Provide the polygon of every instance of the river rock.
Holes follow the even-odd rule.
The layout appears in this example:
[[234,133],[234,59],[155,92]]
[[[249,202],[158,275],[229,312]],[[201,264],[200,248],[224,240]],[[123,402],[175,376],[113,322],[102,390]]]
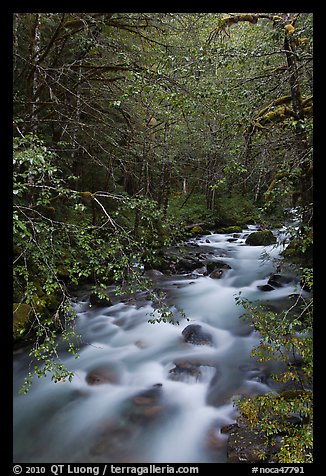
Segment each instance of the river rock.
[[180,361],[176,363],[175,362],[175,367],[170,370],[169,373],[169,379],[176,381],[184,381],[190,378],[194,378],[197,382],[199,380],[202,374],[198,364],[194,364],[188,361]]
[[202,268],[197,268],[192,272],[196,275],[205,275],[207,274],[206,267],[204,266],[200,267]]
[[243,419],[238,418],[237,423],[229,426],[228,431],[229,437],[227,443],[227,457],[229,463],[257,463],[266,461],[270,454],[267,437],[261,432],[257,430],[250,429],[247,423],[245,423]]
[[160,277],[164,276],[164,273],[162,271],[155,269],[148,269],[150,270],[146,270],[144,274],[145,276],[146,277],[150,279],[160,278]]
[[148,347],[148,343],[147,345],[146,342],[144,340],[140,339],[139,338],[136,342],[135,340],[135,344],[138,348],[142,349],[146,349],[144,348]]
[[272,274],[268,280],[268,284],[274,287],[281,287],[286,285],[292,282],[293,281],[293,277],[277,274]]
[[210,261],[206,263],[207,272],[210,273],[211,273],[217,269],[231,269],[231,266],[230,266],[226,263],[222,261]]
[[131,423],[136,424],[142,425],[146,424],[151,423],[151,421],[161,416],[164,411],[164,407],[162,401],[162,385],[163,384],[159,383],[154,385],[149,389],[135,395],[130,401],[130,405],[124,413],[124,415]]
[[270,377],[270,373],[267,367],[265,368],[260,368],[253,366],[249,364],[244,364],[239,366],[239,370],[243,372],[246,376],[247,381],[248,380],[253,381],[260,383],[268,384]]
[[187,256],[180,259],[176,262],[175,267],[178,272],[189,272],[193,271],[197,268],[204,266],[204,262],[196,257],[194,257],[187,255]]
[[260,231],[252,232],[246,239],[245,243],[248,245],[253,246],[265,246],[274,244],[277,241],[276,238],[271,230],[262,230]]
[[227,443],[227,438],[226,440],[225,435],[221,435],[222,432],[219,432],[217,428],[216,428],[215,425],[211,426],[208,432],[206,439],[206,444],[208,449],[211,450],[220,452],[223,448],[224,449]]
[[258,285],[257,288],[262,291],[266,292],[275,290],[275,288],[269,284],[264,284],[266,285]]
[[208,345],[212,346],[213,344],[213,340],[211,335],[203,330],[201,325],[197,324],[192,324],[187,326],[187,327],[183,329],[182,334],[184,337],[185,342],[197,345]]
[[218,279],[222,278],[223,274],[223,269],[216,269],[210,273],[209,276],[212,279]]
[[91,306],[103,307],[107,307],[112,305],[113,304],[111,299],[108,295],[104,296],[103,295],[99,296],[98,293],[94,292],[93,291],[90,295],[89,302]]
[[107,366],[105,367],[100,367],[90,370],[86,376],[86,382],[90,385],[115,384],[120,382],[120,378],[119,374],[117,369],[112,367]]

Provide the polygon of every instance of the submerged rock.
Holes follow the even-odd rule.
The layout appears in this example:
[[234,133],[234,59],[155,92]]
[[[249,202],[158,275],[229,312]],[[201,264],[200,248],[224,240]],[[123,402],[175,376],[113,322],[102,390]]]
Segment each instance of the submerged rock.
[[130,405],[124,413],[124,417],[133,424],[142,425],[150,423],[155,420],[162,415],[165,410],[162,399],[162,385],[163,384],[159,383],[154,385],[150,388],[140,393],[135,395],[130,401]]
[[190,378],[194,378],[197,382],[199,380],[202,374],[198,364],[195,364],[188,361],[180,361],[174,364],[176,366],[169,371],[169,379],[176,381],[184,381]]
[[120,379],[119,373],[118,373],[117,369],[109,366],[104,367],[99,367],[89,371],[85,378],[87,383],[90,385],[96,385],[109,384],[107,383],[114,384],[119,383]]
[[209,429],[209,430],[206,437],[206,445],[208,450],[215,452],[219,452],[224,449],[227,443],[227,439],[224,434],[223,436],[221,429],[220,431],[217,429],[215,424],[213,424]]

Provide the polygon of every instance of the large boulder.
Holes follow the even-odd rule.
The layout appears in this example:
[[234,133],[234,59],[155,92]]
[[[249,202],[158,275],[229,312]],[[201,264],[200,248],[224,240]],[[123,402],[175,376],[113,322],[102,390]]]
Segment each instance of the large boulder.
[[187,327],[183,329],[182,334],[184,337],[185,342],[197,345],[213,345],[213,340],[211,335],[203,330],[201,325],[197,324],[192,324],[187,326]]
[[260,231],[252,232],[247,238],[245,242],[247,244],[251,246],[265,246],[275,244],[277,240],[272,231],[268,230],[262,230]]
[[175,267],[178,272],[189,272],[193,271],[198,268],[203,266],[204,262],[198,258],[187,255],[176,262]]

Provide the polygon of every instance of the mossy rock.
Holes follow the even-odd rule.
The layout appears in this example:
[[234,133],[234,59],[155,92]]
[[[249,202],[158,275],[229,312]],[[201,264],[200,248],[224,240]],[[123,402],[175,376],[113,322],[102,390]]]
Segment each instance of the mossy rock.
[[30,305],[23,303],[13,303],[13,333],[14,339],[16,339],[23,335],[27,330],[29,326],[29,317],[32,311],[32,309]]
[[190,231],[191,231],[191,234],[196,235],[201,235],[205,233],[203,228],[201,226],[197,225],[198,226],[194,226]]
[[313,246],[312,244],[307,247],[303,253],[302,248],[302,243],[300,239],[295,238],[291,241],[287,247],[281,254],[284,258],[293,263],[299,265],[303,267],[313,267]]
[[251,246],[265,246],[275,244],[277,240],[272,231],[268,230],[260,230],[262,231],[257,231],[252,233],[248,236],[245,243]]
[[215,233],[224,234],[241,233],[242,231],[242,227],[238,225],[231,225],[233,226],[223,227],[222,227],[215,231],[217,232]]

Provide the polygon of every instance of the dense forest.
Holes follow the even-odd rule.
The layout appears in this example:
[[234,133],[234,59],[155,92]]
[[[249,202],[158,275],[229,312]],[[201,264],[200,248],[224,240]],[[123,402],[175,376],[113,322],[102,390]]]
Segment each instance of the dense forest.
[[[61,361],[57,335],[65,341],[69,352],[77,358],[79,339],[74,330],[75,318],[70,302],[81,285],[89,285],[93,305],[109,303],[106,287],[114,285],[116,294],[135,292],[140,289],[151,289],[150,298],[160,310],[156,323],[173,321],[173,313],[160,294],[143,277],[144,270],[165,270],[164,248],[213,230],[218,233],[236,232],[249,224],[259,223],[263,229],[283,226],[294,208],[300,224],[292,230],[291,242],[284,252],[284,259],[295,266],[303,288],[312,292],[313,190],[312,140],[313,118],[313,20],[311,13],[15,13],[13,17],[13,216],[14,236],[13,283],[14,301],[13,328],[15,348],[26,347],[33,362],[22,389],[27,393],[34,376],[52,375],[52,381],[73,380],[73,375]],[[292,463],[312,461],[312,297],[291,307],[291,319],[285,319],[250,302],[243,303],[262,339],[255,356],[261,361],[284,357],[285,349],[300,357],[277,378],[284,382],[296,382],[286,392],[242,399],[238,405],[243,419],[270,439],[279,434],[283,438],[274,461]]]

